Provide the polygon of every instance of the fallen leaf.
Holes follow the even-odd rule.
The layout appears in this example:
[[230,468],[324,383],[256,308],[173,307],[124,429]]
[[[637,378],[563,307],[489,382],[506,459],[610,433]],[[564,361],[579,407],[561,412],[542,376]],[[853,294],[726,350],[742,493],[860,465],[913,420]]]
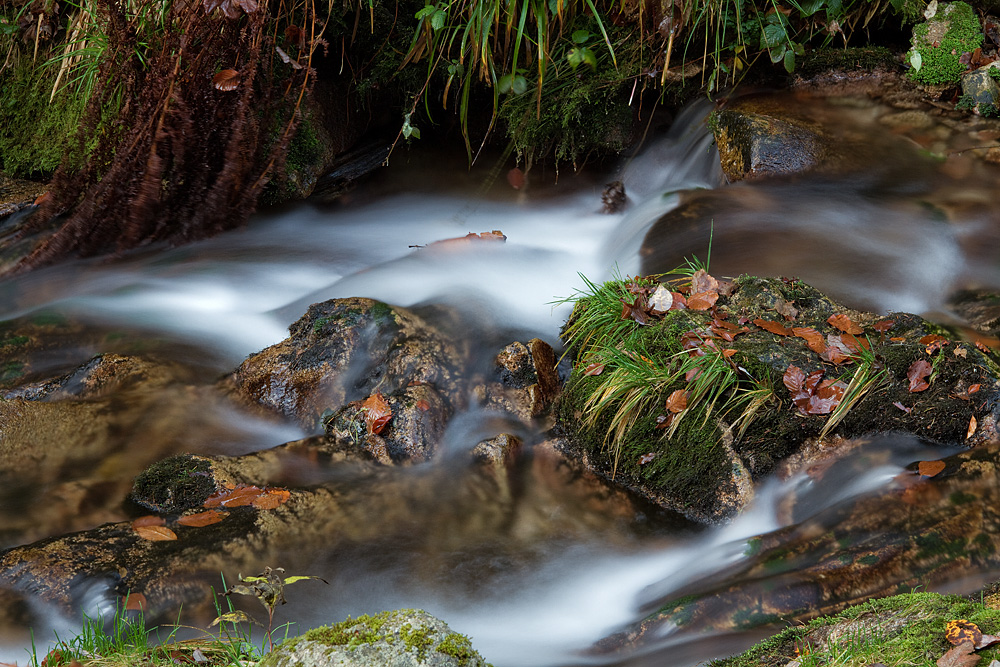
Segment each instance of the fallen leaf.
[[977,339],[974,343],[978,350],[984,353],[990,353],[990,348]]
[[798,314],[798,310],[788,302],[780,297],[776,299],[773,309],[784,317],[789,321],[794,320]]
[[789,365],[783,376],[783,382],[786,388],[793,394],[801,391],[806,377],[805,373],[799,368],[793,365]]
[[167,522],[162,517],[153,515],[147,515],[134,519],[132,522],[132,527],[137,528],[145,526],[163,526]]
[[195,647],[192,653],[192,659],[197,663],[205,663],[210,662],[209,658],[203,653],[199,647]]
[[927,361],[923,359],[919,359],[912,363],[907,372],[907,377],[909,380],[909,392],[913,393],[923,391],[930,387],[927,380],[932,370],[932,365]]
[[513,189],[518,190],[524,186],[525,182],[525,176],[523,171],[519,167],[514,167],[507,172],[507,182]]
[[885,319],[879,321],[872,325],[874,330],[880,333],[884,333],[893,327],[895,323],[893,320]]
[[973,667],[981,658],[974,653],[974,644],[970,641],[964,641],[959,645],[955,646],[939,658],[936,662],[937,667]]
[[659,454],[655,452],[651,452],[641,455],[638,461],[639,465],[645,465],[653,461]]
[[976,624],[963,619],[949,621],[946,625],[946,638],[949,643],[958,646],[968,641],[974,646],[982,639],[982,633]]
[[841,342],[850,350],[854,353],[859,353],[863,350],[870,350],[870,344],[866,338],[859,338],[852,334],[845,334],[840,335]]
[[783,376],[783,382],[791,394],[793,402],[801,414],[808,415],[815,415],[828,414],[833,411],[843,398],[847,385],[840,380],[830,379],[823,380],[824,370],[819,370],[807,375],[800,368],[790,364]]
[[827,320],[828,323],[842,332],[856,335],[863,333],[863,329],[854,323],[852,321],[846,314],[838,313],[830,316]]
[[788,328],[776,321],[766,320],[758,318],[752,321],[754,324],[763,329],[772,333],[782,336],[792,336],[793,334],[792,329]]
[[810,350],[820,354],[827,348],[822,335],[815,329],[811,327],[793,327],[792,331],[795,336],[805,340]]
[[963,347],[958,347],[953,350],[953,354],[958,357],[965,359],[967,358],[967,349]]
[[895,342],[905,342],[907,338],[903,337],[890,337],[890,341]]
[[360,407],[365,413],[365,420],[367,427],[368,433],[377,435],[382,433],[385,429],[392,417],[392,412],[390,406],[385,400],[380,392],[376,392],[364,401]]
[[823,360],[833,363],[837,365],[855,360],[853,356],[856,351],[851,349],[843,340],[841,336],[833,334],[828,334],[826,343],[827,347],[820,355]]
[[738,350],[730,348],[727,348],[722,351],[722,355],[726,358],[730,358],[736,354]]
[[304,67],[294,59],[289,56],[285,51],[278,46],[275,46],[275,49],[281,59],[285,64],[289,64],[294,70],[300,70]]
[[699,311],[709,310],[716,302],[719,296],[718,292],[707,291],[694,293],[689,296],[687,300],[687,308],[692,310]]
[[687,302],[686,297],[682,294],[678,292],[670,292],[673,298],[673,302],[671,306],[671,310],[681,310],[687,308]]
[[967,391],[968,394],[970,395],[979,391],[981,387],[981,383],[977,383],[970,385]]
[[266,510],[274,509],[289,500],[290,496],[290,490],[279,488],[267,488],[265,492],[252,500],[251,505],[257,509]]
[[586,367],[584,371],[584,376],[595,376],[599,375],[604,372],[605,367],[605,363],[593,362]]
[[665,415],[658,415],[656,418],[656,423],[655,430],[661,430],[669,427],[672,422],[674,417],[674,413],[669,413]]
[[901,402],[897,401],[893,403],[894,406],[907,413],[911,413],[911,408],[904,406]]
[[936,334],[930,334],[919,339],[919,343],[926,345],[925,351],[929,356],[944,346],[951,342],[943,336]]
[[919,474],[928,477],[934,477],[945,469],[946,465],[943,461],[939,460],[933,461],[922,461],[918,463],[918,470]]
[[203,506],[207,508],[222,507],[232,508],[251,505],[253,499],[260,495],[264,491],[260,487],[249,485],[236,485],[231,489],[218,492],[212,495],[204,501]]
[[163,526],[157,526],[141,526],[134,528],[135,532],[142,538],[151,541],[170,541],[177,540],[177,535],[170,529]]
[[229,513],[217,510],[207,510],[194,514],[183,516],[177,519],[178,524],[191,527],[202,527],[221,522]]
[[977,427],[977,421],[975,416],[971,416],[967,431],[966,439],[967,439],[972,437],[976,431]]
[[[983,634],[981,639],[976,645],[976,650],[979,650],[993,646],[1000,643],[1000,636],[991,635]],[[996,660],[993,661],[995,664]]]
[[706,292],[718,292],[719,288],[719,283],[715,278],[710,275],[703,269],[699,269],[691,276],[691,293],[696,294]]
[[673,304],[673,294],[667,286],[660,284],[649,298],[648,305],[651,310],[657,312],[664,313],[670,310]]
[[631,319],[641,325],[647,325],[649,322],[646,310],[647,306],[645,298],[640,293],[632,304],[622,300],[621,302],[622,306],[621,319],[626,320]]
[[416,403],[416,407],[420,410],[425,412],[431,409],[431,407],[428,401],[423,398]]
[[129,592],[122,600],[122,609],[129,611],[144,611],[148,603],[147,599],[142,593],[136,592]]
[[678,389],[671,393],[666,402],[666,409],[673,413],[677,413],[681,412],[687,408],[688,392],[682,389]]
[[218,90],[225,92],[229,92],[235,90],[239,85],[242,77],[238,71],[231,69],[223,69],[214,76],[212,82],[214,87]]

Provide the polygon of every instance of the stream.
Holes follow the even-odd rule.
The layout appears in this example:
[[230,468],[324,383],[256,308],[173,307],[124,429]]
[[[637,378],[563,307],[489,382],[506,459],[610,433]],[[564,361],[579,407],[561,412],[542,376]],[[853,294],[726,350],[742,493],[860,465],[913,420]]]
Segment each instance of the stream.
[[[642,152],[611,173],[530,172],[530,186],[518,192],[506,184],[505,167],[483,159],[473,168],[418,144],[397,150],[389,165],[334,206],[302,204],[257,215],[246,229],[181,248],[150,248],[111,262],[81,261],[31,273],[0,284],[0,321],[26,321],[43,317],[68,319],[95,336],[66,339],[35,360],[31,371],[39,379],[65,373],[100,352],[152,352],[176,365],[179,383],[208,384],[235,368],[246,356],[278,341],[311,303],[336,297],[365,296],[404,306],[444,304],[461,312],[482,355],[535,335],[558,347],[558,332],[571,307],[562,301],[585,287],[582,275],[595,282],[640,271],[639,248],[652,223],[679,204],[681,191],[722,186],[718,154],[702,119],[711,107],[702,102],[683,111],[667,134],[649,140]],[[549,667],[591,664],[691,664],[742,650],[762,633],[664,632],[635,655],[592,654],[593,643],[640,619],[677,591],[703,591],[748,558],[750,537],[808,519],[883,488],[912,461],[940,458],[953,451],[897,435],[873,439],[864,451],[878,464],[825,476],[822,488],[806,475],[766,481],[750,509],[728,525],[677,533],[639,517],[601,531],[583,531],[531,545],[519,558],[481,553],[487,540],[454,547],[371,545],[348,554],[310,553],[307,573],[326,577],[332,585],[298,584],[287,592],[289,603],[276,613],[276,623],[294,622],[298,630],[364,613],[404,607],[425,608],[469,636],[486,659],[499,667]],[[996,217],[949,224],[912,216],[922,198],[898,181],[885,201],[859,186],[793,183],[747,195],[748,210],[760,211],[765,199],[782,203],[780,212],[715,227],[711,248],[702,239],[676,238],[677,258],[711,256],[713,274],[754,272],[801,277],[848,305],[880,311],[903,310],[949,320],[947,297],[960,286],[1000,286],[996,246],[989,252],[969,238],[1000,239]],[[125,415],[136,406],[122,396],[123,424],[117,453],[101,473],[129,480],[153,460],[177,452],[241,455],[310,435],[296,425],[205,404],[172,421]],[[45,537],[20,516],[67,480],[57,479],[27,495],[0,493],[2,548]],[[491,434],[474,413],[457,419],[448,433],[449,447],[470,447]],[[600,191],[615,178],[624,182],[630,203],[622,214],[601,214]],[[47,627],[34,629],[36,645],[73,632],[80,620],[49,613]],[[28,644],[22,628],[6,632],[0,660],[24,663]],[[423,247],[434,242],[492,230],[501,230],[508,240]],[[559,505],[550,496],[530,509],[540,516],[588,511]],[[109,600],[96,589],[86,614],[109,613]],[[63,516],[49,532],[93,527]],[[150,428],[164,429],[156,453],[149,451]],[[974,574],[951,588],[959,592],[981,582]],[[969,183],[966,200],[981,196],[980,184]],[[124,520],[113,510],[100,521]],[[835,235],[837,252],[822,245]],[[455,512],[476,512],[474,505],[453,508]],[[796,512],[782,510],[794,495]],[[817,238],[820,251],[803,250]],[[92,468],[65,475],[97,474]]]

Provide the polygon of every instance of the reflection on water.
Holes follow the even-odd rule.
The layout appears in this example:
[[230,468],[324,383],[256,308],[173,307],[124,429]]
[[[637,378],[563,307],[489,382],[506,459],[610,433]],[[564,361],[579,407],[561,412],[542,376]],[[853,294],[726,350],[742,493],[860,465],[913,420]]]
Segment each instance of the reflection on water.
[[[596,281],[639,270],[638,249],[650,225],[682,200],[677,192],[719,185],[718,159],[701,119],[707,109],[702,105],[686,112],[671,132],[617,172],[599,178],[562,176],[557,184],[535,183],[527,192],[511,192],[502,181],[484,190],[485,169],[448,178],[434,161],[402,155],[371,189],[378,197],[359,191],[352,201],[327,210],[306,205],[258,216],[247,229],[181,249],[153,249],[110,263],[86,262],[43,270],[0,285],[0,311],[4,320],[54,313],[84,329],[101,332],[85,345],[62,340],[60,362],[36,367],[65,373],[97,352],[149,353],[181,369],[143,404],[154,413],[159,405],[199,406],[217,416],[210,422],[177,411],[171,419],[139,419],[127,394],[100,398],[131,427],[115,429],[117,454],[96,466],[120,495],[148,459],[120,453],[149,451],[150,438],[166,441],[155,457],[178,451],[244,453],[305,435],[297,428],[250,416],[244,409],[197,396],[247,355],[283,338],[288,325],[313,301],[342,296],[369,296],[400,305],[448,304],[464,313],[474,343],[535,334],[554,344],[569,308],[556,302],[582,288],[581,273]],[[749,636],[671,634],[668,628],[638,656],[599,656],[586,652],[593,642],[624,627],[679,591],[703,588],[744,561],[748,538],[809,517],[878,488],[919,452],[889,441],[883,446],[900,453],[881,467],[814,491],[802,477],[767,486],[749,511],[731,524],[693,535],[670,535],[647,517],[635,516],[608,533],[579,531],[524,545],[522,554],[503,554],[497,535],[442,549],[404,541],[363,544],[334,553],[298,554],[305,572],[326,575],[334,585],[321,591],[296,591],[278,619],[310,624],[393,607],[422,606],[472,637],[488,659],[499,666],[661,661],[679,664],[740,647]],[[726,274],[758,268],[780,274],[796,273],[800,239],[815,237],[822,246],[834,228],[844,252],[809,255],[808,274],[854,303],[922,311],[940,308],[948,288],[963,277],[970,255],[951,227],[917,216],[921,203],[897,192],[883,204],[876,195],[844,197],[839,184],[788,184],[769,190],[735,189],[737,221],[714,237],[711,262]],[[521,489],[519,515],[550,526],[587,511],[529,485]],[[472,413],[458,417],[446,435],[449,450],[469,447],[500,429]],[[599,214],[601,188],[614,177],[624,180],[631,206],[624,215]],[[507,242],[412,247],[495,228],[508,236]],[[705,254],[708,239],[703,230],[671,239],[674,255]],[[90,613],[107,607],[105,584],[87,581]],[[23,659],[24,639],[16,639],[0,659]],[[24,506],[2,500],[8,526]],[[763,216],[761,201],[787,211],[781,218]],[[64,636],[74,620],[52,618]],[[987,262],[979,275],[1000,284]],[[453,511],[473,513],[477,508],[456,504]],[[797,498],[794,513],[785,510],[789,496]],[[987,238],[996,231],[980,218]],[[869,252],[858,261],[851,249]]]

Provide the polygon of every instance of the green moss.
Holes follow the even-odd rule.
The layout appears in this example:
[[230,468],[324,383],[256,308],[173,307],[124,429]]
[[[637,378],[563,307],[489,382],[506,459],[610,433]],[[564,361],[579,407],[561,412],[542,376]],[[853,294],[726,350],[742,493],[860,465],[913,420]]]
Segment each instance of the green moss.
[[458,663],[459,667],[465,667],[473,659],[479,655],[473,648],[470,639],[464,635],[456,633],[449,633],[437,646],[435,650],[441,653],[455,658]]
[[208,497],[217,490],[211,471],[211,465],[208,460],[187,455],[180,455],[167,458],[150,466],[135,479],[132,492],[132,500],[155,511],[174,513],[201,506]]
[[0,340],[0,347],[13,346],[18,346],[23,345],[29,342],[30,338],[27,336],[20,335],[16,335],[6,339]]
[[328,645],[338,645],[352,647],[362,644],[371,644],[383,639],[384,635],[381,630],[392,614],[397,612],[383,612],[374,616],[362,615],[354,619],[350,617],[339,623],[309,630],[303,635],[305,639]]
[[408,623],[402,626],[399,630],[399,634],[405,645],[408,649],[415,652],[420,660],[424,660],[428,650],[434,643],[432,637],[433,631],[427,627],[415,629]]
[[[836,615],[817,619],[803,625],[789,628],[767,639],[740,655],[710,663],[711,667],[778,667],[803,654],[803,664],[930,664],[952,647],[945,638],[944,628],[949,620],[966,619],[985,629],[1000,626],[1000,612],[957,596],[944,596],[932,593],[908,593],[891,597],[874,600],[852,607]],[[980,653],[987,663],[997,655],[997,648],[990,648]]]
[[909,75],[914,80],[922,84],[939,85],[957,82],[967,66],[959,61],[963,53],[972,52],[983,44],[983,35],[978,18],[972,7],[960,1],[940,5],[937,13],[930,21],[914,26],[911,51],[906,59],[913,65],[916,59],[912,54],[919,54],[920,68],[914,66]]
[[[317,177],[325,166],[321,162],[326,150],[316,131],[312,114],[307,114],[298,125],[288,145],[283,172],[275,176],[266,186],[261,196],[261,202],[266,205],[275,205],[295,199],[299,199],[311,192]],[[276,127],[272,141],[276,141],[285,127]]]

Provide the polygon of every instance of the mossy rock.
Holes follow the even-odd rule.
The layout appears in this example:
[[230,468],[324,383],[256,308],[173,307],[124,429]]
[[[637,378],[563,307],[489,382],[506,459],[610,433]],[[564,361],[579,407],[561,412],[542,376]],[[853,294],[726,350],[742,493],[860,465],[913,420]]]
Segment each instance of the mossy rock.
[[[727,358],[715,357],[720,377],[729,377],[713,412],[703,402],[688,409],[673,433],[657,427],[665,419],[667,397],[675,391],[693,391],[691,383],[678,377],[650,390],[644,398],[650,408],[637,414],[620,437],[613,433],[621,403],[611,403],[598,413],[593,407],[594,398],[614,377],[612,363],[598,376],[585,372],[601,351],[573,349],[576,363],[559,408],[559,418],[594,468],[663,505],[700,521],[714,521],[735,515],[753,496],[752,486],[810,439],[826,436],[855,437],[870,433],[907,432],[935,442],[973,446],[1000,441],[1000,370],[993,355],[951,337],[948,331],[915,315],[895,314],[886,317],[849,310],[802,282],[744,276],[736,280],[728,294],[720,295],[713,311],[671,310],[645,327],[633,322],[621,337],[611,339],[605,347],[628,345],[628,352],[668,368],[678,368],[685,356],[685,337],[712,341],[729,350]],[[784,377],[790,366],[851,386],[869,388],[849,397],[833,423],[827,414],[805,413],[793,404]],[[801,336],[774,334],[755,324],[755,320],[768,320],[815,333],[824,347],[842,333],[828,319],[840,313],[865,330],[857,339],[868,346],[867,361],[833,363],[823,359]],[[928,362],[933,370],[928,388],[910,392],[909,369],[920,359]],[[712,333],[713,318],[723,318],[743,329],[729,343]],[[760,399],[751,415],[731,400],[742,392],[754,392]],[[590,307],[601,307],[592,297],[579,300],[569,326]],[[928,336],[946,336],[935,344]]]
[[446,623],[421,610],[400,610],[364,616],[309,630],[304,635],[285,641],[262,659],[258,667],[375,667],[385,665],[397,667],[488,667],[487,663],[473,647],[468,637],[451,631]]
[[[1000,631],[1000,609],[957,596],[931,593],[910,593],[871,601],[847,609],[843,612],[789,628],[763,641],[739,655],[710,662],[710,667],[782,667],[798,657],[806,655],[817,664],[853,664],[873,665],[932,664],[954,646],[945,639],[945,627],[951,621],[963,619],[975,624],[986,634]],[[976,652],[985,664],[998,657],[1000,650],[995,647]]]
[[964,53],[970,53],[982,46],[984,38],[979,20],[974,9],[966,3],[958,1],[939,5],[936,14],[927,21],[914,26],[910,49],[905,58],[911,66],[910,77],[919,83],[927,85],[945,85],[957,83],[968,67],[959,60]]

